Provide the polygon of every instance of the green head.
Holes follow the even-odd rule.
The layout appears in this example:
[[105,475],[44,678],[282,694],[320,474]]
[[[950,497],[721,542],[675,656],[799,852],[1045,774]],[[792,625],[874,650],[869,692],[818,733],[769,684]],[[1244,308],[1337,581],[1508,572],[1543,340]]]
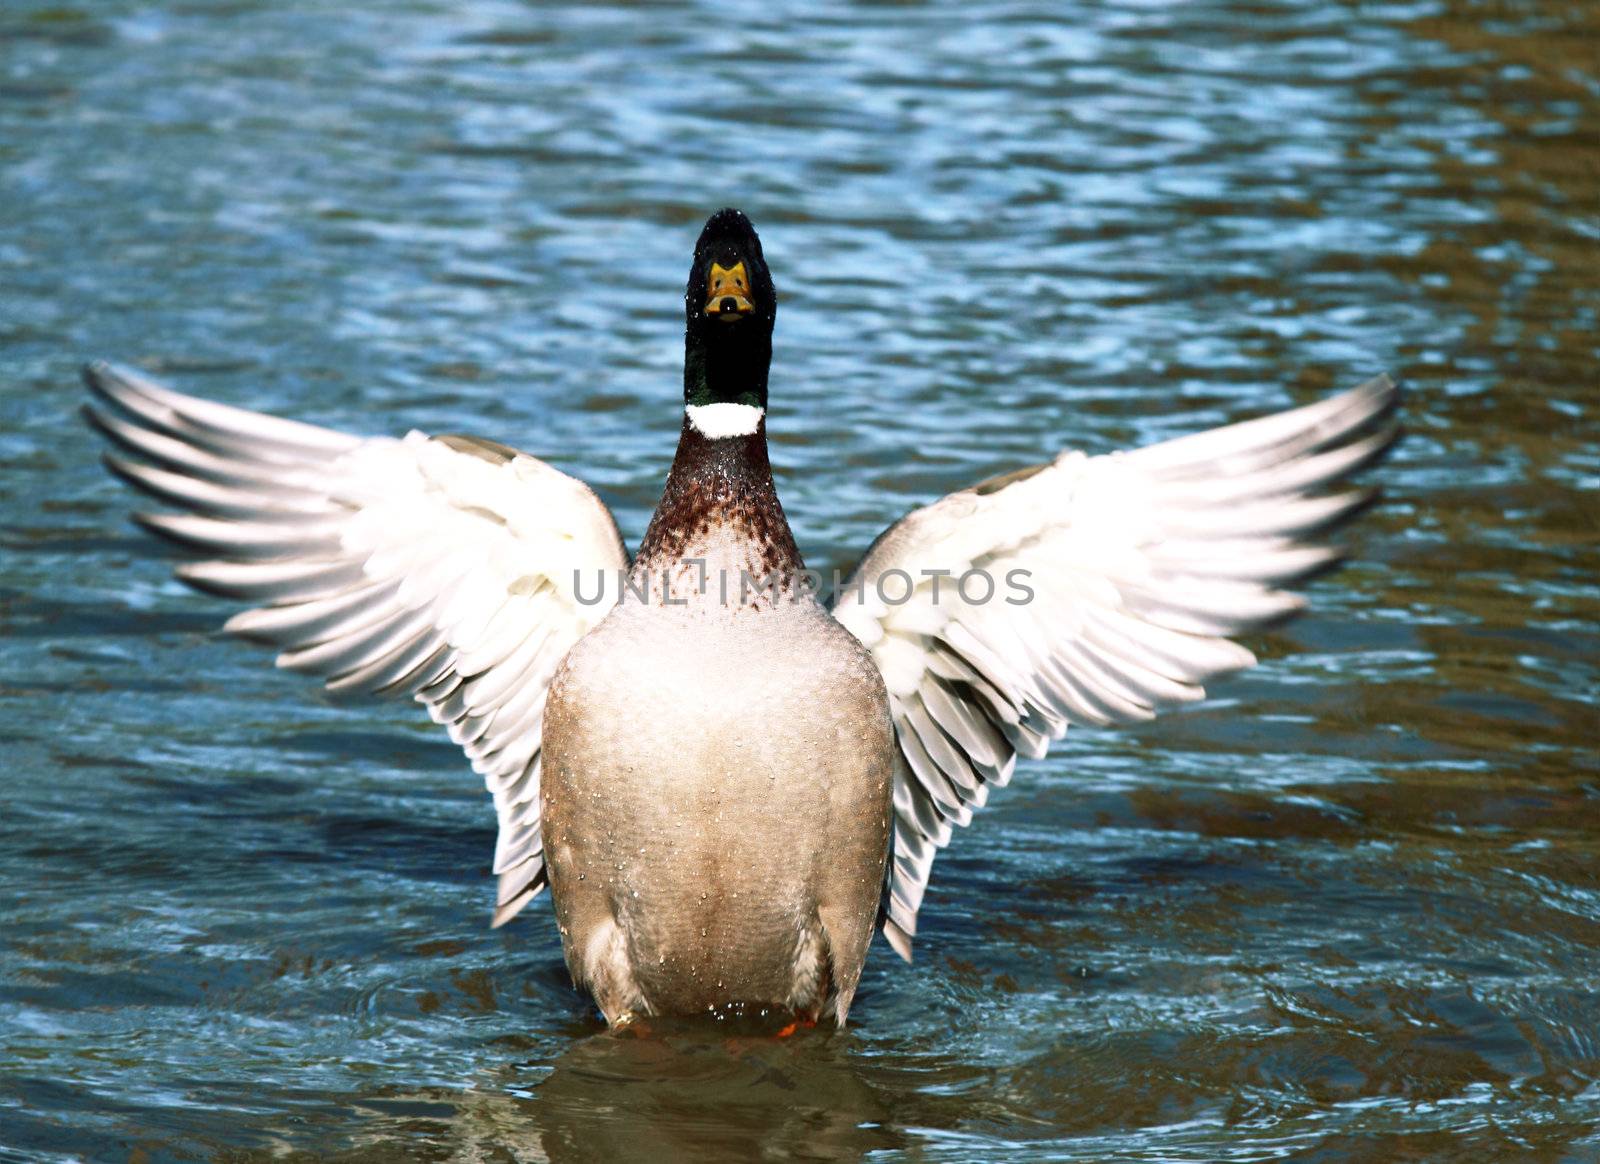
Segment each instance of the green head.
[[777,297],[758,237],[748,218],[738,209],[726,208],[710,216],[697,242],[686,293],[685,400],[688,405],[731,403],[765,408]]

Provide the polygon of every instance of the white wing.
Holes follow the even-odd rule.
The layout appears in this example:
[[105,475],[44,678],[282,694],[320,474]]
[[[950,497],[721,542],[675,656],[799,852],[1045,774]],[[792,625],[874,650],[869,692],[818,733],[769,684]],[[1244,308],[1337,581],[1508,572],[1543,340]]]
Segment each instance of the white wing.
[[180,578],[199,588],[259,605],[228,620],[227,631],[279,647],[278,666],[323,676],[330,691],[413,695],[466,752],[493,796],[500,826],[493,870],[500,876],[493,925],[509,921],[546,883],[539,823],[540,730],[548,680],[566,653],[610,608],[627,557],[611,513],[587,486],[534,458],[492,442],[457,436],[365,439],[181,395],[119,368],[97,363],[84,372],[97,401],[85,413],[120,451],[106,457],[113,471],[147,493],[186,512],[139,515],[142,525],[212,557],[177,568]]
[[[1255,663],[1252,653],[1228,640],[1301,610],[1304,600],[1281,589],[1337,562],[1341,553],[1318,540],[1374,496],[1371,490],[1314,495],[1380,457],[1396,439],[1397,388],[1381,377],[1310,406],[1124,453],[1089,457],[1077,451],[953,494],[911,513],[880,536],[836,599],[834,614],[873,654],[887,683],[901,751],[895,790],[896,831],[883,930],[908,961],[915,922],[936,852],[1011,775],[1018,754],[1039,758],[1071,723],[1100,725],[1150,719],[1162,706],[1203,699],[1205,681]],[[963,592],[956,579],[974,570]]]

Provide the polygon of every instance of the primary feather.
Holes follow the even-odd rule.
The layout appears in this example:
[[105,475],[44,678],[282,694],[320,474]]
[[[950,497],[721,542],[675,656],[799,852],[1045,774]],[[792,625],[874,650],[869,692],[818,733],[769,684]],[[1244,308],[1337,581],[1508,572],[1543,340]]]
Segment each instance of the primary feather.
[[529,455],[468,437],[362,438],[181,395],[121,368],[99,362],[84,373],[96,398],[87,415],[117,448],[106,461],[121,478],[181,512],[139,515],[143,525],[208,557],[179,567],[179,577],[207,591],[257,604],[227,621],[227,631],[278,648],[278,666],[321,676],[332,692],[413,696],[461,745],[493,797],[500,826],[493,867],[499,878],[494,925],[512,918],[547,883],[538,822],[541,723],[547,682],[566,653],[615,603],[614,586],[588,605],[575,601],[575,579],[614,578],[629,562],[610,512],[586,486]]
[[[1342,394],[1302,408],[1122,453],[1090,457],[1068,450],[1050,462],[951,494],[908,515],[880,537],[836,599],[834,614],[871,651],[886,679],[901,752],[895,791],[895,838],[884,931],[906,959],[936,851],[1010,778],[1018,754],[1037,758],[1074,723],[1102,725],[1151,719],[1161,708],[1201,699],[1211,679],[1254,664],[1254,655],[1231,640],[1301,610],[1303,599],[1285,589],[1338,562],[1341,553],[1321,539],[1372,499],[1370,489],[1322,493],[1383,454],[1396,438],[1397,388],[1382,375]],[[996,584],[993,598],[965,597],[956,580],[970,570]],[[1005,585],[1020,570],[1032,598],[1012,605]],[[901,602],[907,575],[916,584]]]

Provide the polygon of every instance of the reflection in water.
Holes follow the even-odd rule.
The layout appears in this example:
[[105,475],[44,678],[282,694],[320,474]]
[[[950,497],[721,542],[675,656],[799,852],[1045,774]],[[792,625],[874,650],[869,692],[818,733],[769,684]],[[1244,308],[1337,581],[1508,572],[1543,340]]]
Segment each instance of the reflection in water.
[[[659,1160],[663,1164],[721,1159],[778,1159],[803,1157],[854,1161],[872,1150],[905,1146],[908,1138],[885,1129],[892,1104],[865,1080],[859,1056],[849,1050],[850,1034],[800,1034],[787,1040],[733,1036],[702,1028],[673,1037],[638,1038],[596,1035],[567,1047],[548,1068],[549,1073],[513,1111],[525,1129],[537,1129],[538,1139],[551,1161]],[[596,1105],[598,1094],[610,1095],[610,1103]]]
[[[635,1160],[698,1164],[707,1160],[816,1159],[855,1161],[874,1151],[907,1147],[912,1138],[891,1127],[892,1097],[867,1080],[868,1066],[849,1033],[802,1033],[788,1040],[732,1033],[719,1027],[683,1027],[675,1031],[655,1031],[648,1035],[576,1032],[553,1056],[502,1068],[466,1087],[434,1088],[413,1092],[386,1089],[347,1100],[359,1120],[343,1159],[390,1160],[396,1143],[406,1138],[433,1159],[553,1161],[557,1164]],[[259,1155],[275,1158],[280,1146],[268,1144]]]
[[[380,17],[311,6],[12,0],[0,21],[0,745],[0,1156],[81,1158],[644,1159],[1589,1159],[1600,1153],[1600,759],[1600,509],[1597,10],[1554,0],[1177,5],[819,4],[800,16],[677,5],[390,4]],[[874,951],[848,1032],[759,1041],[716,1027],[611,1037],[568,983],[547,909],[492,934],[484,928],[493,819],[454,750],[404,708],[335,707],[215,633],[223,608],[178,591],[73,417],[78,359],[128,359],[195,391],[362,432],[477,431],[529,449],[594,482],[636,540],[670,457],[680,370],[682,254],[706,212],[726,201],[753,211],[780,282],[772,441],[784,503],[815,568],[843,566],[908,505],[1074,445],[1101,452],[1280,407],[1387,368],[1409,383],[1408,439],[1381,474],[1388,497],[1352,534],[1353,564],[1313,590],[1315,615],[1253,643],[1265,666],[1217,688],[1214,703],[1131,732],[1078,734],[1018,778],[940,861],[912,968]]]

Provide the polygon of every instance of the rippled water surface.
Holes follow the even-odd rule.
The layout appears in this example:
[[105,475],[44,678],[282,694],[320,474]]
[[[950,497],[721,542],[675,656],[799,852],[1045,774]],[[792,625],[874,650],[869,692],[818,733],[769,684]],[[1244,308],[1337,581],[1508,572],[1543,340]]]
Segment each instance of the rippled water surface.
[[[1049,3],[556,6],[489,2],[6,0],[0,32],[0,1159],[312,1158],[433,1160],[1600,1160],[1600,799],[1595,700],[1600,684],[1600,331],[1600,13],[1581,2]],[[1078,731],[1019,777],[938,864],[913,968],[875,946],[850,1030],[767,1042],[713,1027],[613,1038],[568,984],[548,906],[490,932],[492,811],[455,749],[410,706],[339,706],[215,630],[229,608],[179,589],[77,420],[76,363],[98,355],[136,363],[183,389],[361,432],[471,431],[509,441],[595,483],[636,542],[662,482],[679,421],[682,277],[703,215],[731,201],[752,212],[781,287],[772,422],[783,499],[813,566],[847,563],[909,505],[1069,445],[1104,451],[1287,406],[1387,368],[1408,382],[1408,440],[1379,472],[1388,500],[1352,531],[1353,565],[1313,586],[1314,614],[1251,644],[1265,661],[1200,707],[1133,731]]]

